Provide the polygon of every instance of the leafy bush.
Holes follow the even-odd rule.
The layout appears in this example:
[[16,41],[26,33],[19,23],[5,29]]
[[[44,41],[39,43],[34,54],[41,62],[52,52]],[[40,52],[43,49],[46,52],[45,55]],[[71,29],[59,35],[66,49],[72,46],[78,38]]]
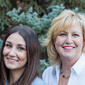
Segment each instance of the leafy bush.
[[37,12],[33,12],[33,10],[31,6],[30,9],[27,10],[27,12],[22,12],[21,14],[21,8],[15,9],[15,8],[11,11],[8,12],[7,15],[11,21],[12,22],[14,22],[18,24],[27,25],[31,27],[35,30],[39,37],[39,41],[40,40],[44,37],[48,35],[46,34],[48,29],[50,26],[52,19],[58,15],[61,11],[65,9],[66,8],[62,5],[58,5],[54,6],[50,6],[48,9],[49,11],[49,9],[53,10],[47,14],[45,14],[41,17],[40,18]]
[[41,59],[40,62],[40,71],[41,75],[43,72],[50,64],[48,62],[47,63],[45,59]]
[[4,31],[5,25],[7,27],[8,25],[8,28],[10,24],[9,24],[7,16],[6,18],[6,13],[11,6],[10,1],[8,0],[0,0],[0,31]]
[[1,13],[0,18],[0,31],[4,31],[5,27],[6,26],[10,27],[10,23],[9,23],[7,18],[3,16],[2,15]]
[[3,41],[4,40],[0,39],[0,59],[1,57],[1,50]]
[[0,39],[0,49],[1,51],[3,41],[4,40]]

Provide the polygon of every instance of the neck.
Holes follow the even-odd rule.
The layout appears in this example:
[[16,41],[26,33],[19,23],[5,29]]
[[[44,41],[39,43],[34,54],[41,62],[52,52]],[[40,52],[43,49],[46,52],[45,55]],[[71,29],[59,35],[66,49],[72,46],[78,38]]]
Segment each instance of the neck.
[[71,66],[67,64],[62,64],[61,67],[61,72],[62,72],[67,75],[70,74],[71,70]]
[[67,58],[63,57],[65,58],[61,57],[61,64],[62,62],[60,70],[60,74],[64,79],[68,79],[70,77],[71,71],[71,67],[76,63],[79,58],[80,57],[78,57],[71,59],[70,59],[66,57]]
[[71,67],[67,66],[63,64],[62,63],[60,70],[60,76],[62,76],[62,78],[67,79],[69,79],[71,71]]
[[79,56],[75,58],[75,57],[72,59],[66,58],[68,57],[64,58],[66,57],[61,57],[62,67],[62,68],[71,69],[71,68],[77,61],[80,57],[82,55]]
[[24,70],[11,70],[10,73],[10,82],[9,80],[10,85],[11,85],[17,81],[20,77],[22,74]]

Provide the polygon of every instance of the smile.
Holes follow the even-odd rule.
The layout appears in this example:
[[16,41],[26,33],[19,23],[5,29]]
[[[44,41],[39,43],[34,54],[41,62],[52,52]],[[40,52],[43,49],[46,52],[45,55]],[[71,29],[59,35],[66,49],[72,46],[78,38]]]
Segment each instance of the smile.
[[62,48],[69,49],[73,49],[75,47],[64,47]]
[[64,50],[67,51],[72,51],[74,47],[75,48],[74,46],[63,46]]
[[7,58],[7,60],[12,61],[17,61],[18,63],[18,60],[16,59],[11,58]]

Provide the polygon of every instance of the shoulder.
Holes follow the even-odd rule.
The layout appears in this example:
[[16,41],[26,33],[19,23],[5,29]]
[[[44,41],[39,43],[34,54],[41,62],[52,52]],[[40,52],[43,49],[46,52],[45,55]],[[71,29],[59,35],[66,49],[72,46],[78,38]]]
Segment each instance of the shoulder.
[[46,85],[42,79],[38,77],[36,77],[32,83],[32,85]]
[[54,70],[54,66],[50,66],[46,69],[45,70],[43,73],[42,77],[47,76],[50,74],[52,74],[53,70]]
[[43,72],[42,77],[43,81],[48,84],[48,82],[52,82],[50,81],[55,78],[56,72],[55,68],[53,67],[55,66],[50,66]]
[[43,72],[42,77],[43,80],[46,84],[51,85],[55,82],[57,82],[57,76],[59,73],[60,64],[57,64],[50,66]]
[[48,85],[52,85],[55,84],[53,85],[57,84],[54,82],[58,82],[56,80],[56,68],[53,66],[55,65],[49,67],[43,72],[42,77],[43,81]]

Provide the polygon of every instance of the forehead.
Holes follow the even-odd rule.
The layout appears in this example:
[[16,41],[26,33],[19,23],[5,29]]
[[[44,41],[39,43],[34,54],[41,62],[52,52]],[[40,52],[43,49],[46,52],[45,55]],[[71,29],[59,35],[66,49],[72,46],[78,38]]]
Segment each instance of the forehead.
[[80,32],[81,34],[82,30],[82,27],[78,24],[73,24],[73,25],[65,29],[64,29],[60,31],[65,31],[70,32],[68,31],[73,32]]
[[55,33],[58,34],[60,32],[69,30],[76,31],[82,31],[83,29],[81,25],[79,24],[81,23],[76,22],[72,23],[74,22],[67,24],[65,24],[59,28],[56,29]]
[[64,24],[60,26],[55,27],[53,34],[53,40],[55,40],[59,33],[64,31],[77,32],[78,32],[82,34],[83,30],[81,26],[78,22],[76,23],[77,22],[74,23]]
[[23,37],[17,32],[12,34],[7,38],[6,43],[8,41],[13,43],[17,43],[16,44],[18,43],[21,44],[25,44],[25,41]]

